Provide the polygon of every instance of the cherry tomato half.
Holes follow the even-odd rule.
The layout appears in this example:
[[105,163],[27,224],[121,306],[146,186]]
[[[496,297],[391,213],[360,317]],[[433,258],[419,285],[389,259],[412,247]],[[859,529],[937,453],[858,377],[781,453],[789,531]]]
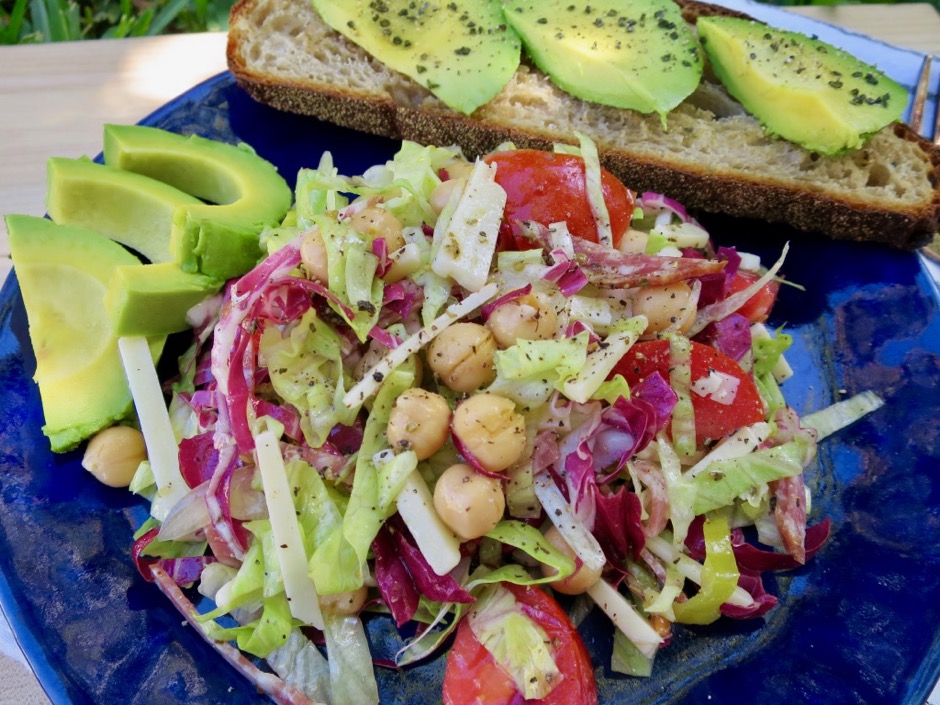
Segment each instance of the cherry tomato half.
[[[510,223],[515,220],[532,220],[544,225],[564,221],[572,235],[594,242],[598,240],[596,223],[591,211],[587,193],[585,165],[582,157],[537,150],[522,149],[490,154],[483,159],[488,163],[497,165],[496,182],[508,193],[501,234],[501,242],[513,242]],[[633,194],[611,173],[602,168],[602,190],[610,217],[614,246],[618,245],[632,218],[635,201]],[[523,249],[532,247],[532,243],[516,243],[516,247]]]
[[[691,377],[693,383],[704,377],[712,370],[735,377],[739,383],[734,401],[729,406],[707,397],[701,396],[693,392],[691,396],[695,417],[696,435],[697,444],[701,444],[707,439],[719,439],[743,426],[761,421],[764,417],[763,404],[754,381],[735,361],[710,346],[691,341]],[[617,364],[610,375],[622,374],[632,387],[657,370],[665,379],[669,379],[670,359],[669,342],[665,340],[653,340],[636,343]]]
[[[737,312],[749,319],[753,323],[766,321],[775,302],[780,286],[779,282],[772,280],[757,291]],[[760,276],[752,272],[738,270],[729,283],[728,296],[743,290],[758,280]]]
[[[549,637],[557,666],[564,678],[543,700],[525,702],[547,705],[597,705],[596,685],[590,658],[578,633],[566,614],[552,597],[537,587],[526,587],[504,584],[514,595],[518,603],[528,606],[527,615],[535,620]],[[443,705],[506,705],[516,701],[517,689],[512,679],[495,661],[488,651],[475,637],[468,623],[465,619],[458,627],[454,643],[448,656],[443,689]]]

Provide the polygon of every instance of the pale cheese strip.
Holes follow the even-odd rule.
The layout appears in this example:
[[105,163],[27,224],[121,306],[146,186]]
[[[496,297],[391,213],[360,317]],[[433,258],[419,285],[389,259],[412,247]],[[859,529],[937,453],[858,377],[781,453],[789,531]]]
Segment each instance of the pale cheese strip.
[[435,573],[440,576],[450,573],[458,564],[461,558],[459,541],[452,531],[442,521],[433,507],[433,499],[427,484],[416,469],[408,478],[397,497],[397,510],[411,532],[420,551]]
[[499,228],[507,200],[506,191],[495,182],[496,166],[478,160],[450,218],[439,220],[434,233],[434,257],[431,268],[439,276],[451,278],[469,291],[478,291],[486,284],[496,248]]
[[321,630],[325,627],[314,582],[307,569],[307,558],[278,440],[272,432],[265,431],[255,436],[257,462],[261,475],[265,498],[285,590],[292,616]]
[[145,337],[123,337],[118,339],[118,347],[144,439],[148,457],[157,487],[157,492],[151,507],[152,516],[162,522],[179,500],[189,492],[180,470],[177,444],[148,342]]

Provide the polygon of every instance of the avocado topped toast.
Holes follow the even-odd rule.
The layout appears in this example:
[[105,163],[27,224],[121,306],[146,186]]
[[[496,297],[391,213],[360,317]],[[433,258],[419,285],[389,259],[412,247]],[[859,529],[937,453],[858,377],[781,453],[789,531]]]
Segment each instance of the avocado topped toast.
[[[229,66],[241,86],[258,100],[284,110],[307,114],[354,129],[426,143],[458,144],[471,158],[509,140],[520,146],[548,148],[555,142],[576,143],[578,131],[596,142],[603,165],[637,189],[667,193],[696,210],[791,224],[796,228],[837,238],[879,242],[913,250],[929,240],[940,222],[940,151],[901,122],[890,122],[859,147],[828,155],[775,136],[719,83],[710,64],[695,90],[664,116],[591,102],[566,93],[524,55],[515,73],[494,98],[468,115],[453,109],[418,82],[390,68],[326,24],[312,6],[297,0],[241,0],[232,11],[228,51]],[[721,7],[691,1],[679,3],[685,22],[693,26],[698,17],[742,15]]]

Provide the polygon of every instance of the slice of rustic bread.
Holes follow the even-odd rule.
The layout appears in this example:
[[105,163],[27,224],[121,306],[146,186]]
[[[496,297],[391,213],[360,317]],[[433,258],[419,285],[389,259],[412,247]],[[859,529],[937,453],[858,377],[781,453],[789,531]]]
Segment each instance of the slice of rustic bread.
[[[885,128],[859,150],[837,156],[822,156],[770,135],[715,83],[707,80],[662,123],[658,116],[602,106],[573,98],[555,87],[544,74],[526,63],[495,99],[469,116],[453,112],[416,82],[386,67],[322,22],[308,0],[240,0],[232,9],[228,48],[229,67],[240,85],[257,100],[282,110],[305,114],[362,131],[429,144],[459,144],[470,158],[511,140],[518,146],[549,148],[555,142],[576,143],[576,131],[596,141],[604,165],[636,191],[660,191],[694,209],[792,224],[799,229],[824,233],[835,238],[880,242],[911,250],[930,240],[940,221],[940,150],[901,123]],[[685,18],[729,11],[692,0],[682,0]]]

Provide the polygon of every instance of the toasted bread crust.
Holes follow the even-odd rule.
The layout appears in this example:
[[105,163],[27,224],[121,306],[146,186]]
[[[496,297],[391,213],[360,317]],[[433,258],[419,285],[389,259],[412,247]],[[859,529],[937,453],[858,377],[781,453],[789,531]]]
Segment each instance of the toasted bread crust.
[[[929,202],[880,206],[850,195],[836,194],[808,185],[781,184],[769,175],[732,174],[611,148],[598,144],[602,164],[634,190],[666,193],[691,209],[790,224],[797,229],[825,234],[836,239],[877,242],[909,250],[924,246],[940,228],[940,148],[919,137],[910,127],[899,123],[890,128],[898,139],[913,143],[926,163],[933,194]],[[252,70],[241,54],[243,39],[232,22],[228,45],[228,64],[238,84],[256,100],[280,110],[307,115],[359,131],[426,144],[458,144],[471,159],[509,140],[521,147],[550,149],[560,139],[557,131],[511,127],[477,114],[466,116],[423,101],[396,100],[390,95],[361,94],[343,87],[268,75]],[[684,15],[689,22],[705,14],[741,14],[693,0],[680,0]],[[234,19],[256,0],[239,0],[231,12]]]

